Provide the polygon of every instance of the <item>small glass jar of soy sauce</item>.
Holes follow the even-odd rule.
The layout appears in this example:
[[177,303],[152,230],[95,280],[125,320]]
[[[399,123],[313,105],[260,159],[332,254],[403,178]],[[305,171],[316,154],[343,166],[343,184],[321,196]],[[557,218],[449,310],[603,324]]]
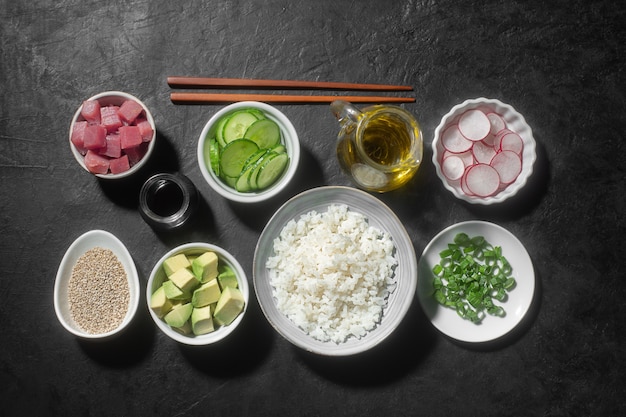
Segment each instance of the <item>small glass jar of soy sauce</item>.
[[142,218],[152,227],[157,230],[163,231],[167,231],[179,228],[187,222],[194,212],[196,208],[198,199],[198,194],[194,185],[187,177],[178,174],[162,173],[150,177],[143,185],[140,191],[139,202],[139,207]]

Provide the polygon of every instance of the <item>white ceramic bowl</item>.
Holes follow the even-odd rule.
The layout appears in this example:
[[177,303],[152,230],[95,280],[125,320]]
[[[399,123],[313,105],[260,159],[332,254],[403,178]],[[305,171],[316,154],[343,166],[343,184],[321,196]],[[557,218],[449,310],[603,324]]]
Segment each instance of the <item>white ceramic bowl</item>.
[[[151,273],[147,284],[146,293],[146,298],[151,317],[159,329],[168,336],[177,342],[188,345],[207,345],[218,342],[233,332],[241,322],[247,309],[249,298],[249,288],[247,278],[243,269],[237,260],[227,251],[215,245],[201,242],[186,243],[171,250],[161,257],[154,267]],[[219,262],[223,262],[231,267],[236,275],[239,289],[244,297],[245,302],[244,309],[232,323],[226,326],[222,326],[210,333],[198,336],[192,335],[185,335],[173,329],[162,319],[158,317],[150,307],[150,301],[152,293],[158,289],[165,280],[166,276],[162,266],[163,262],[168,258],[177,254],[184,253],[188,255],[200,254],[206,251],[214,251],[218,256]]]
[[[278,210],[265,227],[258,241],[254,255],[253,276],[255,290],[261,309],[269,322],[279,334],[296,346],[312,353],[329,356],[346,356],[360,353],[370,349],[384,341],[400,324],[414,299],[417,283],[417,260],[412,242],[404,227],[393,211],[371,194],[351,187],[333,186],[326,186],[309,190],[299,194],[288,201]],[[359,339],[353,336],[340,343],[330,341],[324,342],[314,338],[300,328],[277,308],[266,264],[267,259],[273,255],[273,241],[279,235],[286,223],[293,219],[298,220],[300,216],[313,210],[321,213],[326,211],[331,204],[345,204],[352,211],[364,214],[371,225],[390,234],[395,246],[395,255],[398,261],[396,269],[396,288],[390,293],[380,321],[375,328]]]
[[[116,174],[92,174],[99,178],[114,180],[129,177],[140,169],[146,163],[153,151],[156,139],[156,126],[152,115],[150,111],[144,103],[133,95],[124,92],[116,91],[107,91],[92,96],[87,100],[98,100],[102,106],[113,105],[120,106],[125,100],[133,100],[140,104],[153,130],[152,139],[149,141],[146,152],[138,162],[131,166],[129,170]],[[76,122],[85,120],[81,115],[82,105],[75,112],[70,125],[69,134],[69,144],[73,155],[82,168],[89,172],[84,161],[84,157],[72,142],[71,139],[73,129]]]
[[[140,297],[140,285],[136,267],[130,254],[122,242],[111,233],[101,230],[92,230],[78,237],[70,246],[63,257],[57,272],[54,288],[54,306],[57,317],[62,326],[72,334],[85,339],[106,339],[119,333],[127,327],[136,314]],[[124,268],[127,276],[129,286],[130,300],[127,313],[120,325],[115,329],[106,333],[98,334],[91,334],[78,327],[71,315],[69,303],[69,291],[68,286],[74,265],[85,252],[96,247],[100,247],[104,249],[110,249],[116,256]]]
[[[296,172],[300,159],[300,144],[296,130],[288,118],[280,111],[274,107],[262,102],[245,101],[234,103],[223,108],[213,115],[205,125],[199,137],[197,152],[198,161],[203,177],[212,189],[222,196],[232,201],[243,203],[256,203],[270,199],[284,190],[293,178]],[[207,163],[205,155],[208,147],[208,138],[214,137],[216,124],[221,117],[243,108],[254,108],[262,111],[269,118],[276,122],[280,127],[282,138],[282,142],[285,146],[290,159],[289,164],[282,176],[271,186],[264,190],[256,192],[239,192],[226,184],[216,175]]]
[[[536,159],[536,143],[531,129],[522,115],[511,106],[495,99],[478,98],[467,100],[453,107],[442,119],[435,131],[432,147],[433,151],[432,161],[435,166],[436,171],[444,186],[448,190],[456,197],[469,203],[487,205],[502,202],[518,193],[521,188],[526,184],[533,171],[533,166]],[[444,150],[441,141],[441,136],[446,127],[457,122],[461,114],[470,109],[481,109],[499,114],[506,123],[507,128],[515,132],[522,138],[524,146],[522,156],[522,170],[515,181],[498,193],[488,197],[480,197],[467,194],[463,192],[459,181],[450,181],[443,173],[441,167],[441,160]]]

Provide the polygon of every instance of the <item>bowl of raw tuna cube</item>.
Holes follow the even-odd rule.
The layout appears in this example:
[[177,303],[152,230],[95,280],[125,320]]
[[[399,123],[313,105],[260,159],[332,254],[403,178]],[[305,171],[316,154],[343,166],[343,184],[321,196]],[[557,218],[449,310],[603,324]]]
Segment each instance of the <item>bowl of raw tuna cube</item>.
[[142,167],[148,159],[154,147],[156,134],[155,124],[152,115],[144,103],[137,98],[127,93],[116,91],[107,91],[95,95],[84,101],[75,113],[70,126],[69,138],[71,151],[78,163],[87,171],[100,178],[107,179],[116,179],[128,177]]
[[444,116],[436,129],[432,144],[433,152],[432,158],[436,171],[444,186],[458,198],[469,203],[487,205],[502,202],[515,195],[527,182],[533,171],[533,166],[536,159],[536,143],[531,129],[522,115],[511,106],[495,99],[478,98],[467,100],[455,106]]

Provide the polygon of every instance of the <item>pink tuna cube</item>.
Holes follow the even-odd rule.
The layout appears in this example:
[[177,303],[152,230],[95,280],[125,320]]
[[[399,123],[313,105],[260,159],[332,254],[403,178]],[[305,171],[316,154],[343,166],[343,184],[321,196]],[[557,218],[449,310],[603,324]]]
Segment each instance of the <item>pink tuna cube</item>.
[[88,150],[85,156],[85,160],[84,161],[87,168],[91,173],[98,174],[106,174],[109,169],[109,158],[99,155],[95,151]]
[[131,166],[134,165],[141,160],[146,153],[148,148],[148,144],[144,142],[138,146],[131,148],[125,150],[125,154],[128,156]]
[[80,153],[83,155],[86,153],[86,149],[84,147],[84,135],[85,129],[89,123],[86,121],[79,121],[74,124],[72,131],[71,137],[71,141]]
[[109,167],[112,174],[118,174],[129,170],[130,168],[129,160],[127,155],[120,156],[122,157],[111,159],[109,162]]
[[118,106],[107,106],[100,109],[101,119],[101,125],[104,126],[109,133],[115,132],[117,129],[123,125],[123,123],[118,114]]
[[137,119],[136,123],[137,127],[139,127],[143,142],[148,142],[152,140],[153,134],[153,129],[150,123],[147,119]]
[[106,145],[106,129],[99,125],[87,125],[84,131],[83,140],[84,148],[88,150],[98,150],[104,148]]
[[100,150],[99,154],[105,156],[113,158],[118,158],[122,155],[121,152],[121,146],[120,137],[118,133],[114,133],[106,135],[106,147]]
[[133,100],[127,100],[123,102],[118,111],[118,113],[121,119],[131,125],[135,120],[141,113],[143,109],[140,104]]
[[96,100],[85,100],[82,105],[81,114],[84,118],[87,121],[91,124],[99,124],[101,119],[100,118],[100,103]]
[[121,126],[119,130],[121,145],[121,149],[127,149],[135,147],[142,143],[142,139],[139,128],[136,126]]

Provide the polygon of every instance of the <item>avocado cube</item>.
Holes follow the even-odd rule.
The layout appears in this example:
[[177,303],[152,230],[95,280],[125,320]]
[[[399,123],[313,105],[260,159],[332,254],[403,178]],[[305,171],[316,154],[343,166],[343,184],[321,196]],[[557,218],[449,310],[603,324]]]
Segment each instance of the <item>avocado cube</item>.
[[221,293],[217,279],[212,280],[203,284],[193,292],[191,302],[194,307],[203,307],[218,301]]
[[193,309],[191,303],[187,303],[183,304],[175,305],[171,311],[167,313],[164,317],[165,322],[169,325],[174,328],[179,328],[184,326],[185,322],[189,320]]
[[195,335],[200,335],[209,333],[214,331],[214,327],[211,309],[211,304],[203,307],[194,308],[191,315],[191,322],[192,330]]
[[188,299],[190,295],[182,291],[172,280],[166,280],[162,285],[166,297],[170,300],[181,300]]
[[189,320],[179,327],[172,327],[172,329],[184,335],[190,335],[192,332],[192,326]]
[[192,264],[192,268],[193,272],[199,280],[203,283],[207,282],[217,277],[218,273],[218,257],[214,252],[208,251],[194,259]]
[[171,310],[173,306],[171,302],[168,298],[165,293],[164,287],[160,286],[151,296],[150,303],[150,307],[159,318],[161,318]]
[[170,279],[177,287],[181,289],[184,293],[191,294],[196,287],[200,285],[200,283],[193,273],[187,268],[182,268],[173,273],[170,277]]
[[229,325],[243,310],[245,303],[243,295],[239,289],[227,287],[222,292],[214,311],[214,319],[217,325]]
[[228,265],[224,265],[221,270],[218,276],[218,281],[222,290],[226,287],[238,288],[238,284],[236,275],[234,271]]
[[187,268],[191,266],[191,265],[186,255],[181,253],[168,258],[164,261],[162,265],[165,272],[168,278],[174,273],[179,270],[183,268]]

